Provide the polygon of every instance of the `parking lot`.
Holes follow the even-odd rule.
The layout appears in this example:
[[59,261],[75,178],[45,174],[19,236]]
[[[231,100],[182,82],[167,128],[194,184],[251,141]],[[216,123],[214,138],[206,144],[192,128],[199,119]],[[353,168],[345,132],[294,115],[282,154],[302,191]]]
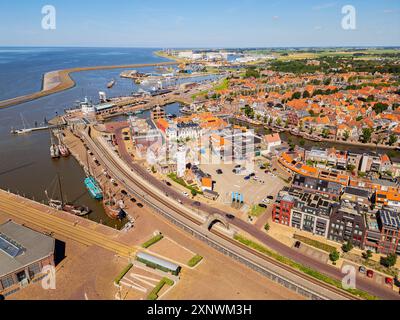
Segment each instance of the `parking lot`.
[[[255,205],[260,204],[266,197],[271,195],[275,197],[285,184],[284,181],[273,173],[265,173],[266,169],[261,169],[255,164],[253,172],[246,172],[238,174],[232,173],[236,165],[234,164],[220,164],[216,165],[210,164],[206,164],[200,166],[203,171],[211,175],[213,179],[216,183],[213,190],[220,194],[218,202],[229,205],[232,203],[232,192],[237,192],[243,195],[245,206],[248,209]],[[216,173],[219,168],[222,172],[222,174]],[[252,173],[252,176],[248,176]]]

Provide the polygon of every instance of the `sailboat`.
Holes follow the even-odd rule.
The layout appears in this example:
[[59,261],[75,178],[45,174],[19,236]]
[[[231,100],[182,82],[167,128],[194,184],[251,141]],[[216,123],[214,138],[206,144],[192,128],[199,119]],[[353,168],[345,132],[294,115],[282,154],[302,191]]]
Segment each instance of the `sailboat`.
[[50,133],[51,142],[50,147],[50,154],[52,159],[56,159],[60,158],[60,152],[58,147],[54,142],[54,141],[51,131]]
[[12,128],[11,131],[12,134],[20,134],[18,135],[26,134],[32,132],[32,129],[30,129],[26,127],[26,123],[23,117],[22,113],[20,113],[21,121],[22,119],[23,129],[16,129]]
[[116,219],[123,220],[127,215],[125,211],[124,212],[125,205],[123,201],[124,200],[117,201],[113,198],[111,197],[110,193],[106,193],[106,197],[103,202],[103,206],[106,214],[112,219]]
[[91,213],[91,210],[87,207],[82,206],[78,206],[68,203],[64,202],[64,199],[62,191],[61,181],[59,175],[57,174],[59,188],[60,192],[61,200],[59,200],[51,199],[48,195],[47,189],[45,192],[47,199],[48,197],[48,202],[49,206],[57,210],[64,211],[80,217],[85,216]]
[[63,138],[62,133],[63,132],[59,131],[57,136],[58,136],[59,143],[58,148],[62,157],[68,157],[70,154],[69,150],[63,142]]

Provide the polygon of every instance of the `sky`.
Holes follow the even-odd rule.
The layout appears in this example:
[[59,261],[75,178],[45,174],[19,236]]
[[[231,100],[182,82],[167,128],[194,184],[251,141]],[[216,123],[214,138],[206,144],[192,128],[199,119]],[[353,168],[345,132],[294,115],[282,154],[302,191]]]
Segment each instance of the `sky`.
[[[347,0],[343,1],[327,0],[184,0],[67,0],[10,0],[0,2],[0,46],[63,46],[108,47],[196,48],[211,47],[298,47],[321,46],[400,46],[400,0]],[[42,29],[42,8],[46,5],[52,5],[56,10],[56,30],[46,30]],[[346,30],[342,28],[342,7],[349,4],[355,8],[356,30]]]

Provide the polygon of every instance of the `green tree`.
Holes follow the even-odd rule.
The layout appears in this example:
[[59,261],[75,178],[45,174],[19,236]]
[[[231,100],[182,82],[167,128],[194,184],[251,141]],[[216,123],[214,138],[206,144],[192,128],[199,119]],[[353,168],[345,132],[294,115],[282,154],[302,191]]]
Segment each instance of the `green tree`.
[[356,169],[355,165],[351,164],[350,163],[347,167],[347,170],[352,173],[354,173],[355,169]]
[[331,252],[331,254],[329,256],[330,260],[334,263],[332,264],[336,264],[336,262],[340,259],[340,255],[338,251],[335,248],[335,251]]
[[300,92],[295,92],[292,96],[291,100],[292,98],[292,100],[299,99],[300,99],[302,95],[301,94]]
[[281,126],[282,122],[282,121],[279,117],[276,121],[276,124],[279,128]]
[[350,132],[347,130],[346,130],[343,135],[344,140],[347,141],[350,137]]
[[350,241],[348,242],[344,244],[343,244],[342,248],[343,252],[347,253],[351,251],[354,247],[352,243]]
[[310,98],[310,94],[306,89],[303,93],[303,97],[304,99],[309,98]]
[[322,136],[326,139],[328,138],[330,134],[330,130],[326,128],[324,128],[322,132]]
[[362,253],[363,258],[368,261],[368,260],[372,258],[372,252],[371,250],[367,250],[367,251]]
[[386,267],[389,268],[390,268],[396,265],[397,261],[397,255],[395,254],[390,254],[386,257],[382,257],[381,260],[381,264]]
[[191,192],[192,196],[195,197],[197,196],[198,192],[196,190],[192,189]]
[[361,138],[363,143],[367,143],[371,142],[373,130],[370,128],[364,128],[362,132],[362,134]]
[[270,226],[269,223],[266,223],[265,227],[264,225],[264,230],[268,232],[270,230]]
[[397,143],[398,139],[396,135],[392,134],[391,134],[389,138],[389,145],[392,146]]

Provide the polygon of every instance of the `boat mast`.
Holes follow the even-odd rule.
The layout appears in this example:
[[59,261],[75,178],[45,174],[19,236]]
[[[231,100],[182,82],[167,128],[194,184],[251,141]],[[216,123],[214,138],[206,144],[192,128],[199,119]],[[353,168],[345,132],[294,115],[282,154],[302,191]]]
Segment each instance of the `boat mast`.
[[62,205],[64,205],[64,201],[62,189],[61,180],[58,172],[57,174],[58,182],[60,191],[61,201]]
[[86,153],[86,157],[87,165],[88,175],[91,176],[90,168],[89,159],[88,152],[89,152],[87,149]]

